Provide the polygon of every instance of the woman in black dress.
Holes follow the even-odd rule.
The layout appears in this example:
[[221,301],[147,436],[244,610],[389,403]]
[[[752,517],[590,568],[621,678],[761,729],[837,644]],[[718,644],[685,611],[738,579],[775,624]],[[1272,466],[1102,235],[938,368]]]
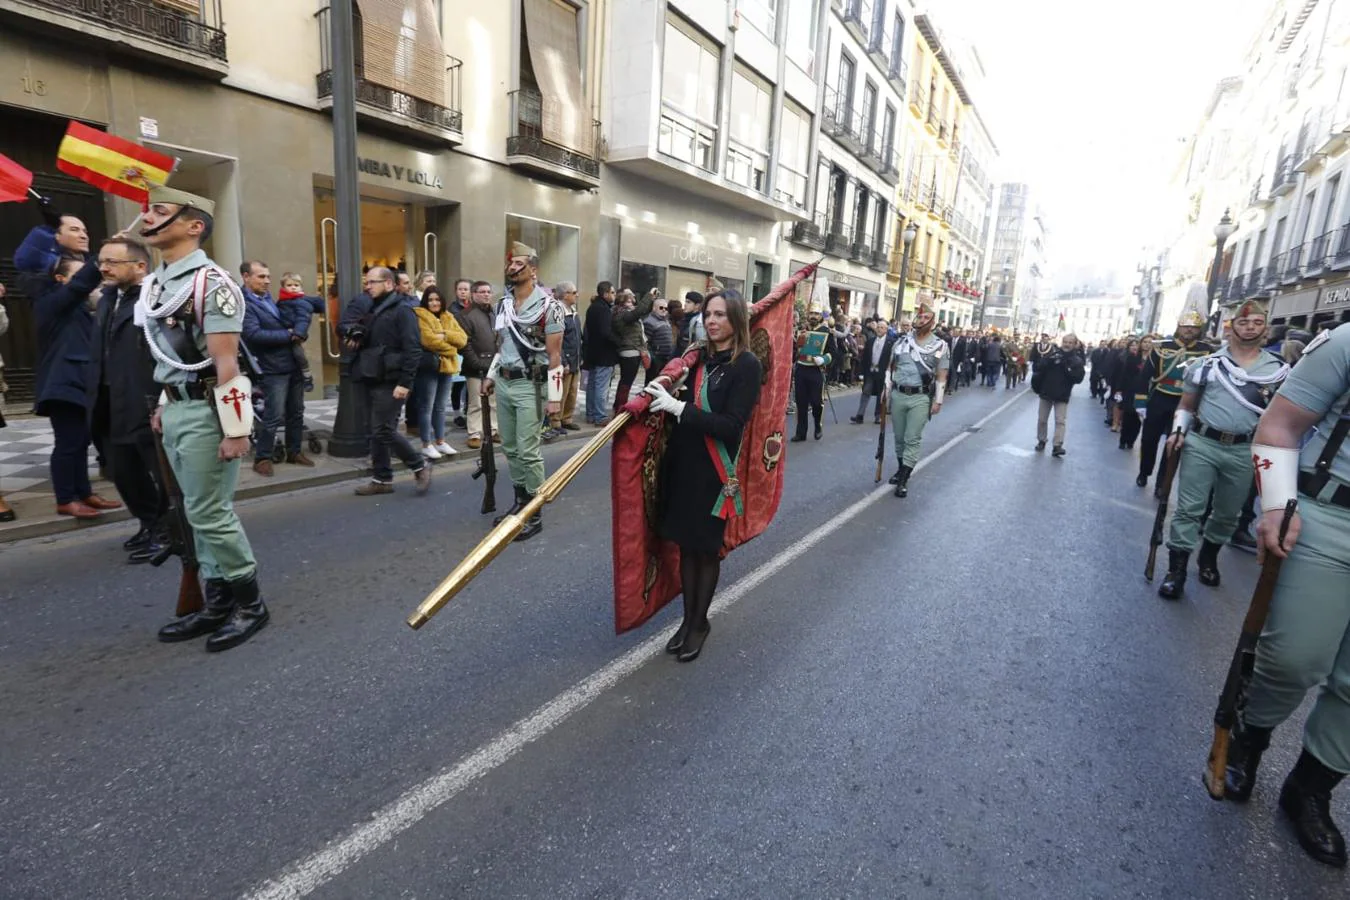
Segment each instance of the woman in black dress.
[[677,400],[657,382],[644,389],[652,398],[651,410],[671,413],[675,422],[664,457],[661,475],[660,536],[680,546],[684,620],[666,648],[683,663],[696,659],[710,630],[707,616],[720,573],[720,553],[727,519],[741,511],[743,502],[733,478],[743,432],[758,399],[761,385],[761,364],[750,348],[748,306],[737,291],[727,290],[709,295],[702,318],[709,338],[698,365],[691,369]]

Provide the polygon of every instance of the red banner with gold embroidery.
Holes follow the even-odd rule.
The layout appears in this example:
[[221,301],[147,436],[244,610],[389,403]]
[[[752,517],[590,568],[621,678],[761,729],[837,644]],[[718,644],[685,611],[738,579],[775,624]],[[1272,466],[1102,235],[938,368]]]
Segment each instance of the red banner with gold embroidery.
[[[680,548],[658,536],[656,527],[660,506],[660,472],[671,423],[667,415],[648,412],[650,397],[639,393],[623,408],[634,416],[614,438],[611,455],[613,516],[612,520],[615,627],[618,634],[638,627],[680,593]],[[761,363],[763,379],[759,400],[743,433],[736,473],[743,492],[744,514],[728,519],[721,555],[762,533],[772,520],[781,500],[785,466],[784,433],[793,359],[793,301],[797,285],[814,274],[816,263],[798,271],[751,307],[751,348]],[[660,375],[672,385],[699,361],[701,348],[696,348],[669,363]]]

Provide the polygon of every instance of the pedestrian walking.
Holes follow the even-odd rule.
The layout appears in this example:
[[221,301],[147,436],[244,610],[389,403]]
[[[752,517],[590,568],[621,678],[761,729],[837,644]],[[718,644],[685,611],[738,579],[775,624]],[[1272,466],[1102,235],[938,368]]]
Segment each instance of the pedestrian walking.
[[810,310],[807,315],[807,327],[796,334],[795,345],[797,349],[793,372],[796,407],[796,430],[791,442],[805,442],[809,415],[814,419],[814,438],[819,441],[823,434],[823,403],[826,373],[837,351],[832,329],[824,323],[824,315],[818,310]]
[[1109,399],[1113,402],[1113,430],[1119,432],[1118,447],[1123,450],[1132,449],[1138,436],[1142,423],[1134,406],[1133,399],[1139,388],[1144,369],[1145,358],[1152,350],[1152,340],[1147,338],[1141,339],[1130,338],[1126,342],[1125,350],[1111,370],[1105,389]]
[[429,461],[413,448],[408,438],[398,430],[399,417],[409,397],[422,354],[421,337],[417,318],[405,295],[396,290],[394,273],[386,267],[373,267],[366,272],[364,286],[374,306],[364,319],[355,373],[366,393],[372,461],[372,479],[354,490],[357,496],[374,496],[394,493],[391,455],[396,455],[413,474],[417,493],[425,494],[430,487],[431,471]]
[[160,253],[161,264],[143,285],[138,315],[145,317],[147,345],[157,361],[155,379],[163,388],[151,427],[162,433],[164,453],[183,493],[185,515],[191,527],[200,571],[205,580],[202,611],[171,621],[157,633],[161,642],[180,642],[207,635],[206,650],[219,652],[241,644],[266,625],[270,615],[258,585],[257,564],[233,503],[242,459],[248,451],[253,422],[250,378],[239,369],[239,344],[245,317],[244,298],[227,274],[199,249],[213,229],[213,202],[174,188],[156,187],[150,189],[140,237]]
[[[544,481],[545,469],[540,447],[541,437],[540,423],[545,413],[550,416],[560,412],[563,389],[562,345],[566,314],[562,303],[545,292],[537,283],[538,257],[534,249],[515,241],[505,273],[511,288],[498,304],[494,315],[499,348],[480,390],[486,397],[496,393],[496,419],[516,496],[512,507],[493,524],[519,512],[531,501]],[[525,541],[542,531],[542,514],[538,512],[531,516],[515,540]]]
[[1002,338],[995,332],[983,346],[981,359],[982,365],[983,386],[990,387],[997,387],[998,378],[1003,368],[1004,357]]
[[1167,452],[1179,452],[1177,499],[1167,543],[1169,554],[1168,573],[1157,591],[1162,598],[1182,599],[1191,553],[1200,545],[1198,564],[1200,583],[1218,587],[1220,580],[1217,559],[1220,548],[1231,539],[1251,483],[1251,441],[1261,415],[1290,370],[1280,357],[1262,349],[1267,327],[1267,306],[1251,299],[1240,306],[1233,320],[1232,336],[1224,348],[1188,366],[1184,378],[1184,387],[1167,444]]
[[1183,376],[1187,366],[1194,360],[1212,354],[1216,348],[1199,338],[1205,322],[1206,293],[1203,285],[1193,285],[1179,318],[1173,338],[1160,343],[1145,360],[1144,375],[1147,381],[1147,391],[1135,394],[1134,404],[1143,421],[1140,461],[1136,484],[1143,488],[1156,470],[1160,473],[1162,464],[1157,459],[1158,443],[1169,431],[1183,391]]
[[[1310,688],[1320,688],[1304,729],[1301,754],[1278,797],[1302,847],[1315,860],[1341,868],[1347,863],[1345,841],[1330,812],[1331,793],[1350,770],[1350,633],[1350,443],[1350,328],[1343,326],[1312,341],[1260,419],[1251,449],[1263,513],[1257,527],[1260,550],[1283,558],[1268,617],[1257,648],[1254,672],[1230,745],[1225,796],[1238,803],[1250,799],[1260,761],[1275,729],[1297,710]],[[1292,498],[1299,503],[1285,537],[1281,541],[1281,512]],[[1313,434],[1300,452],[1305,435]]]
[[419,401],[418,417],[423,456],[432,460],[455,455],[457,451],[446,441],[446,409],[453,380],[460,367],[459,351],[467,344],[468,338],[455,317],[446,307],[445,298],[439,289],[433,285],[423,290],[416,314],[422,348],[416,378]]
[[1039,398],[1036,452],[1044,451],[1047,441],[1049,416],[1053,409],[1055,421],[1052,456],[1062,458],[1066,454],[1064,443],[1067,425],[1068,404],[1074,387],[1083,380],[1085,373],[1085,361],[1080,343],[1075,333],[1067,333],[1062,337],[1059,347],[1052,344],[1039,344],[1032,349],[1032,356],[1035,366],[1031,380],[1031,389]]
[[894,345],[887,372],[886,386],[889,394],[889,407],[899,468],[889,482],[895,486],[895,497],[907,497],[909,479],[919,459],[924,430],[930,418],[941,411],[950,364],[950,359],[946,344],[933,333],[936,314],[930,298],[920,298],[913,320],[913,330],[902,335]]
[[738,291],[728,290],[712,293],[705,302],[703,322],[708,342],[676,400],[656,381],[644,389],[653,399],[650,409],[671,414],[674,422],[661,469],[659,534],[680,547],[680,568],[684,614],[681,625],[665,648],[682,663],[696,660],[710,632],[708,613],[720,577],[720,560],[727,519],[743,513],[744,503],[735,476],[743,431],[758,401],[761,385],[761,364],[750,348],[748,307]]

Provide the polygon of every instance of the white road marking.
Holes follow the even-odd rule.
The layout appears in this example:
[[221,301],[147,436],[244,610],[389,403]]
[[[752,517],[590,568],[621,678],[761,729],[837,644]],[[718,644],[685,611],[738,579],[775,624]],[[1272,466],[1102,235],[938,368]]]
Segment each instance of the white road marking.
[[[664,646],[676,629],[672,626],[640,644],[548,702],[451,767],[416,786],[371,816],[370,820],[310,856],[287,867],[282,873],[245,895],[246,900],[290,900],[306,896],[393,839],[472,784],[554,729],[646,663],[663,654]],[[720,614],[787,566],[805,557],[806,552],[846,525],[873,504],[894,491],[889,485],[877,488],[800,539],[718,595],[710,615]],[[922,459],[913,471],[925,469],[975,432],[964,430]],[[1027,393],[1024,388],[974,425],[978,430]]]

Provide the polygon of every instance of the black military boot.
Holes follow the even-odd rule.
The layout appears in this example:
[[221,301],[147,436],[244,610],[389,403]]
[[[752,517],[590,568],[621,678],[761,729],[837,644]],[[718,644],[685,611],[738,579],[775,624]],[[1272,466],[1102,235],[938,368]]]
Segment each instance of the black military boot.
[[1280,807],[1288,815],[1300,844],[1308,854],[1318,861],[1342,869],[1347,865],[1346,845],[1343,836],[1330,815],[1330,793],[1345,776],[1328,768],[1304,749],[1294,769],[1286,780],[1280,795]]
[[1169,549],[1169,566],[1168,571],[1158,590],[1158,596],[1171,600],[1180,600],[1184,595],[1184,588],[1187,577],[1187,570],[1190,555],[1189,551]]
[[823,433],[823,428],[821,418],[819,415],[813,415],[814,421],[814,427],[813,436],[815,440],[821,440]]
[[901,478],[901,473],[904,467],[900,466],[895,474],[889,479],[888,483],[891,485],[898,485]]
[[524,506],[529,501],[529,495],[526,493],[525,488],[519,485],[513,485],[514,493],[514,503],[505,513],[494,518],[493,523],[494,526],[499,525],[508,516],[518,514]]
[[235,600],[234,612],[227,623],[213,634],[206,642],[206,651],[213,652],[227,650],[245,642],[269,622],[270,615],[263,601],[255,573],[247,578],[229,582],[229,588]]
[[[524,526],[521,531],[514,540],[518,542],[528,540],[542,531],[542,510],[536,512],[527,519]],[[530,502],[535,496],[524,492],[522,490],[524,501],[522,507]]]
[[1220,586],[1220,573],[1217,567],[1217,557],[1222,545],[1203,540],[1198,556],[1198,579],[1201,584],[1212,587]]
[[217,631],[227,623],[234,606],[234,599],[229,583],[222,579],[207,579],[203,591],[204,605],[201,611],[174,620],[159,630],[158,639],[162,642],[179,642],[194,639]]
[[1255,786],[1257,773],[1263,754],[1269,745],[1273,729],[1249,726],[1240,721],[1232,731],[1225,776],[1224,799],[1243,804],[1248,801]]
[[909,478],[912,471],[912,467],[902,465],[898,473],[898,479],[895,489],[894,496],[900,498],[906,497],[908,492],[907,487]]

